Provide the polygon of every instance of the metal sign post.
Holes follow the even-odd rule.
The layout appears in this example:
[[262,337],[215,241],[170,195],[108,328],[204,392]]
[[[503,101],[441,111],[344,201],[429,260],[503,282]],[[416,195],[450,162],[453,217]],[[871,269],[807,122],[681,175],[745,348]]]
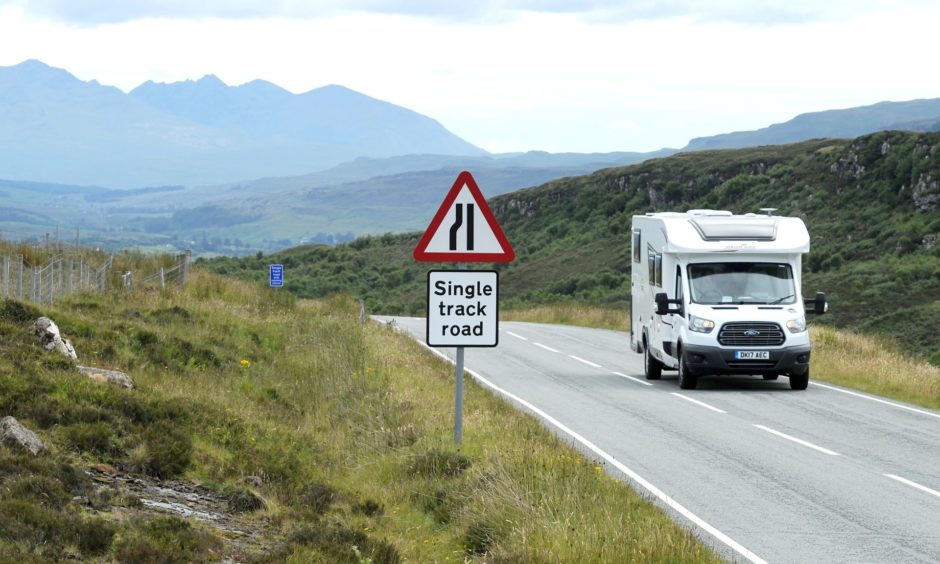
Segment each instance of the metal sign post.
[[[454,436],[454,442],[457,447],[461,446],[462,436],[462,422],[463,400],[464,360],[464,346],[458,346],[456,350],[455,377],[455,413]],[[457,263],[457,269],[462,271],[467,269],[467,265],[464,261]]]

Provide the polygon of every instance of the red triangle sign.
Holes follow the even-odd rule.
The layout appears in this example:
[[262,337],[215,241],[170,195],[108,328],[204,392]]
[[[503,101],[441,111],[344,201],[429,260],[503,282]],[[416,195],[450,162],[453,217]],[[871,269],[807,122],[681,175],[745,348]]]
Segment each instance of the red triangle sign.
[[515,253],[469,171],[463,171],[459,175],[413,252],[415,261],[453,262],[510,262],[514,260]]

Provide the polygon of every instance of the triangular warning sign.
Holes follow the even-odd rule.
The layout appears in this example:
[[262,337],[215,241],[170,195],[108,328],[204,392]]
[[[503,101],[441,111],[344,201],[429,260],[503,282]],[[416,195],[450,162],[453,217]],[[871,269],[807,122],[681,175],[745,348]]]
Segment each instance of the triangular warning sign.
[[459,175],[413,252],[415,261],[491,262],[510,262],[514,260],[515,253],[469,171],[463,171]]

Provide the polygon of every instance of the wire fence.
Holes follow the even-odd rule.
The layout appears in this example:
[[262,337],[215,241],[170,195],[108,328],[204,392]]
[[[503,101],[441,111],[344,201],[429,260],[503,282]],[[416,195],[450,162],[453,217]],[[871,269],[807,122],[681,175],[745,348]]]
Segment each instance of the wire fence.
[[[108,290],[110,274],[114,268],[114,256],[109,257],[98,265],[81,255],[65,255],[53,257],[43,264],[32,264],[24,255],[4,254],[0,266],[0,297],[50,305],[64,296],[81,292],[104,292]],[[185,283],[191,260],[189,252],[176,256],[174,265],[170,267],[160,267],[158,271],[148,275],[135,282],[133,273],[129,270],[121,274],[122,288],[129,290],[134,286],[166,288],[171,285],[182,287]]]
[[191,259],[191,253],[187,251],[186,253],[177,255],[175,264],[171,267],[160,267],[158,271],[139,280],[134,280],[134,275],[132,271],[127,271],[122,274],[122,284],[125,289],[130,289],[135,286],[165,289],[169,286],[177,286],[181,288],[184,286],[189,270]]

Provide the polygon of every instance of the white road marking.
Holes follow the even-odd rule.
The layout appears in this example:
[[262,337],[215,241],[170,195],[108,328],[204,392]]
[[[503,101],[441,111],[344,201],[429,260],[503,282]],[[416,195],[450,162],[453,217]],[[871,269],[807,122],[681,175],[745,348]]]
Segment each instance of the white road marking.
[[601,369],[604,368],[600,365],[582,358],[578,357],[574,355],[567,355],[571,358],[577,361],[585,364],[592,367]]
[[936,413],[914,408],[875,397],[855,392],[816,382],[811,382],[812,385],[839,392],[872,401],[884,404],[901,409],[937,418],[940,418],[940,413]]
[[545,350],[556,353],[560,353],[561,352],[557,350],[545,345],[541,344],[542,343],[533,342],[534,345],[539,347]]
[[[481,384],[526,408],[576,441],[605,460],[665,504],[730,548],[754,564],[768,564],[766,561],[699,517],[683,506],[638,474],[582,436],[560,422],[556,419],[527,401],[497,386],[476,372],[465,367],[465,371]],[[451,364],[455,364],[455,361],[417,339],[417,343]]]
[[818,451],[831,456],[839,456],[839,454],[830,450],[786,434],[769,428],[765,426],[755,424],[754,426],[767,432]]
[[648,386],[653,386],[653,384],[637,378],[618,372],[612,372],[612,374],[625,378],[637,383]]
[[519,335],[511,331],[506,331],[507,334],[516,338],[525,341],[529,341],[526,337]]
[[917,489],[940,498],[940,492],[937,491],[917,483],[906,479],[896,475],[890,474],[884,474],[886,477]]
[[706,403],[692,398],[682,394],[673,392],[672,395],[680,398],[703,407],[718,413],[725,414],[728,412],[712,406]]

